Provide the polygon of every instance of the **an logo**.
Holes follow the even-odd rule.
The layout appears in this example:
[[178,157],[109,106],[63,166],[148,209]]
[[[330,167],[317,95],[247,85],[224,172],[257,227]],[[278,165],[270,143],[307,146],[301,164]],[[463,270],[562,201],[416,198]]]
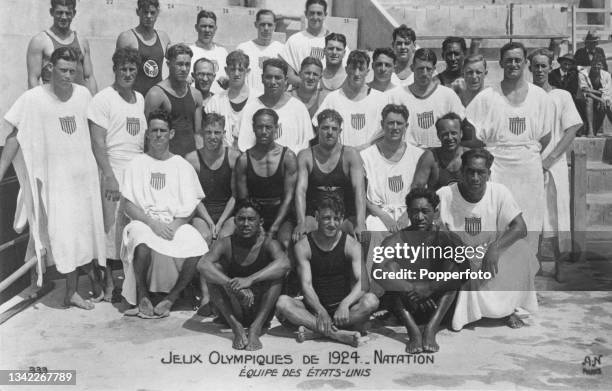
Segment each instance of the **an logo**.
[[310,56],[320,59],[323,59],[324,55],[324,48],[316,47],[312,47],[311,49]]
[[59,119],[62,131],[69,135],[72,135],[76,130],[76,123],[75,116],[69,116],[67,117],[60,117]]
[[470,217],[472,218],[465,217],[465,232],[466,232],[472,236],[476,236],[480,233],[482,228],[481,219],[480,217]]
[[127,117],[126,120],[126,129],[128,133],[132,136],[136,136],[140,131],[140,122],[138,118],[131,117]]
[[404,186],[403,179],[401,175],[396,175],[398,176],[388,177],[388,185],[390,190],[396,193],[400,192],[403,188]]
[[164,173],[151,173],[150,183],[151,187],[155,189],[156,190],[160,190],[164,188],[165,186],[165,180],[166,174]]
[[351,114],[351,125],[354,129],[359,130],[360,130],[365,126],[366,122],[365,114]]
[[159,67],[157,63],[153,60],[152,59],[148,59],[147,61],[143,63],[142,67],[145,75],[150,78],[154,78],[158,76],[159,74]]
[[583,371],[582,369],[583,374],[592,375],[602,375],[602,362],[601,364],[602,355],[588,355],[584,357],[582,364]]
[[274,140],[276,140],[281,137],[283,133],[282,128],[282,124],[280,123],[278,123],[278,125],[274,135]]
[[524,117],[511,117],[513,118],[509,118],[509,128],[510,132],[517,136],[521,134],[526,130],[526,126],[525,119]]
[[428,111],[430,112],[418,113],[417,114],[417,118],[419,127],[423,129],[427,129],[431,127],[435,124],[433,111]]

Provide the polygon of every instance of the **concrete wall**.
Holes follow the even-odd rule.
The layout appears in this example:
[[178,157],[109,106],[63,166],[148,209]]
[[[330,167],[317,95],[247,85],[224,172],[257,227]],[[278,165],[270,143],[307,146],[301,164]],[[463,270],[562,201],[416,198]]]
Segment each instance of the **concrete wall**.
[[378,47],[391,46],[391,37],[393,29],[399,25],[387,11],[387,10],[374,0],[334,0],[334,6],[332,12],[336,17],[358,18],[359,22],[358,40],[360,49],[372,50]]

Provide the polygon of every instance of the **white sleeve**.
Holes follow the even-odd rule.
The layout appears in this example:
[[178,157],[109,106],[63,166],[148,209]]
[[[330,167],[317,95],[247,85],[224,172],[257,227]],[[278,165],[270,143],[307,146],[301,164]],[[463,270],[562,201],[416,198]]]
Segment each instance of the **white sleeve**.
[[296,146],[297,150],[295,152],[297,156],[298,152],[309,147],[309,141],[314,137],[314,133],[311,120],[310,115],[305,105],[298,101],[300,103],[295,105],[299,108],[297,108],[296,119],[298,121],[300,128],[300,137]]
[[575,125],[582,124],[583,122],[579,114],[571,96],[569,93],[563,93],[562,96],[562,112],[557,114],[561,116],[561,131],[565,132],[566,130]]
[[452,90],[450,91],[449,92],[449,104],[451,112],[453,112],[457,114],[463,119],[465,118],[465,108],[461,102],[461,101],[456,93]]
[[509,190],[504,185],[495,183],[496,184],[490,183],[487,185],[493,185],[496,193],[496,197],[495,198],[497,202],[498,219],[506,226],[515,218],[522,212],[518,205],[516,201]]
[[241,152],[244,152],[253,146],[256,142],[255,137],[252,126],[252,117],[254,113],[253,107],[254,109],[255,105],[248,104],[247,105],[244,110],[240,123],[240,127],[238,137],[238,147]]
[[302,64],[297,64],[299,60],[299,56],[295,47],[294,49],[296,37],[292,36],[289,38],[280,52],[279,55],[296,73],[299,72],[300,66]]
[[110,116],[109,103],[107,99],[106,99],[98,93],[94,97],[91,101],[88,107],[87,112],[87,116],[89,120],[93,122],[97,125],[105,129],[109,129]]

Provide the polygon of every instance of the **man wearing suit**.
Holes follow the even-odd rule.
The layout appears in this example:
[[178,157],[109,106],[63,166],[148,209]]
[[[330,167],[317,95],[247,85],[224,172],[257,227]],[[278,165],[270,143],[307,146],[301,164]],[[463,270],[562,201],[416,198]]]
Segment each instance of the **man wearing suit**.
[[[599,38],[600,37],[596,36],[594,31],[589,31],[585,39],[585,47],[577,50],[574,55],[577,65],[582,66],[590,66],[594,55],[598,54],[606,58],[605,53],[603,49],[597,46]],[[603,67],[604,70],[608,71],[608,67],[606,62],[604,62]]]
[[576,67],[576,61],[574,57],[571,53],[568,53],[558,58],[558,60],[560,67],[551,71],[548,76],[548,81],[551,86],[568,91],[571,95],[575,105],[584,123],[586,120],[586,102],[579,88],[580,83],[579,82],[578,71]]

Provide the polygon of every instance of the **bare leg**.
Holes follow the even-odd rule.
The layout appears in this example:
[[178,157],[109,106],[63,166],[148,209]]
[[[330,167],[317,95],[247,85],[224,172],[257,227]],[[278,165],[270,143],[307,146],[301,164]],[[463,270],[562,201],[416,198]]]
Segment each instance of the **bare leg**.
[[281,225],[278,232],[277,237],[283,248],[286,252],[288,250],[291,243],[291,239],[294,227],[294,225],[290,220],[285,220]]
[[84,300],[77,292],[78,278],[78,270],[74,270],[73,272],[66,274],[66,294],[64,300],[64,305],[67,307],[75,306],[76,307],[87,310],[92,310],[95,305],[88,300]]
[[372,293],[369,292],[362,295],[358,302],[351,306],[349,312],[349,321],[347,326],[351,326],[363,335],[366,333],[364,327],[370,316],[373,313],[378,309],[379,301],[377,297]]
[[147,272],[149,268],[151,260],[151,251],[149,247],[144,244],[140,244],[136,248],[134,252],[133,266],[135,275],[138,307],[139,307],[139,312],[146,316],[154,316],[154,309],[149,297],[147,282]]
[[112,302],[113,292],[115,287],[114,282],[112,269],[107,259],[107,265],[104,269],[104,301],[108,302]]
[[403,323],[406,328],[410,340],[407,344],[406,349],[407,353],[413,354],[422,352],[422,336],[417,324],[412,316],[405,308],[402,300],[400,294],[393,294],[392,299],[392,311],[397,318]]
[[195,275],[198,261],[198,256],[185,259],[184,261],[178,277],[177,282],[165,298],[155,306],[154,311],[155,314],[161,316],[168,316],[172,306],[178,297],[178,296],[193,279]]
[[193,226],[197,229],[204,239],[209,247],[211,246],[212,240],[212,233],[208,224],[202,219],[198,217],[194,217],[191,223],[192,227]]
[[592,98],[591,98],[586,97],[586,105],[587,129],[587,137],[594,137],[594,128],[593,124],[594,114],[594,102]]
[[92,301],[95,303],[102,301],[104,297],[104,290],[103,292],[99,271],[99,267],[94,259],[94,261],[80,267],[86,272],[86,273],[89,278],[92,289],[93,295]]
[[210,296],[212,301],[221,314],[226,320],[232,329],[234,336],[232,347],[238,350],[243,350],[249,342],[247,335],[241,322],[242,316],[240,309],[232,305],[231,299],[226,291],[222,287],[212,284],[209,286],[210,290]]
[[440,323],[450,307],[456,295],[456,291],[447,291],[438,302],[438,306],[430,320],[426,326],[423,333],[423,352],[436,352],[439,350],[439,346],[436,341],[436,335],[439,330]]
[[251,351],[258,350],[263,347],[259,338],[262,334],[262,329],[265,322],[269,319],[271,314],[280,295],[282,287],[282,280],[270,281],[265,293],[263,295],[255,318],[249,328],[248,339],[248,343],[245,349]]

